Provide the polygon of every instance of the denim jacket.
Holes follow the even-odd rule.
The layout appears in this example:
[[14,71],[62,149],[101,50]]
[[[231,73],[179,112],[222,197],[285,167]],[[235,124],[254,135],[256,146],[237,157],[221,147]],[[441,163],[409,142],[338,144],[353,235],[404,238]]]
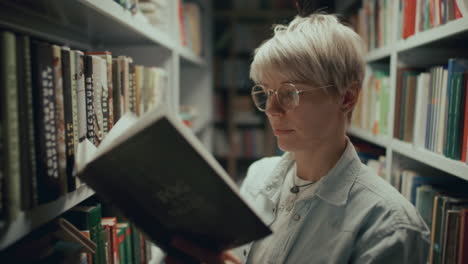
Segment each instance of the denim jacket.
[[[347,147],[338,162],[319,183],[313,196],[296,202],[288,227],[291,231],[287,237],[273,243],[273,254],[261,263],[392,263],[405,264],[426,263],[429,250],[429,230],[413,205],[409,202],[392,186],[373,172],[361,162],[352,144],[348,142]],[[251,165],[241,189],[241,194],[255,209],[269,226],[275,221],[277,206],[284,178],[294,161],[292,153],[287,153],[281,157],[264,158]],[[234,250],[235,254],[247,263],[252,242]]]

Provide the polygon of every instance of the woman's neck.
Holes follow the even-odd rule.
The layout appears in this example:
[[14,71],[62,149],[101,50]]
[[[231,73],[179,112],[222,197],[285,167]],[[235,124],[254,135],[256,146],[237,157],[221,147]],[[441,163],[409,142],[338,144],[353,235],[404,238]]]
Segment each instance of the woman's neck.
[[320,180],[323,177],[333,168],[343,153],[347,145],[347,138],[344,136],[338,139],[335,137],[329,140],[325,140],[317,144],[311,151],[297,152],[294,153],[297,167],[297,176],[303,180],[316,181]]

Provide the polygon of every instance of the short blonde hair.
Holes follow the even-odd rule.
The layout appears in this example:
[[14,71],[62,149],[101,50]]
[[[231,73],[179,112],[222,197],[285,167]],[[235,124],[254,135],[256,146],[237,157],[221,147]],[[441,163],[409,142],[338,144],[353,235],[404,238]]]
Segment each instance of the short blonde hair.
[[365,68],[364,55],[364,43],[358,34],[340,22],[336,15],[318,13],[305,17],[298,16],[287,25],[274,25],[274,35],[255,50],[254,57],[250,70],[250,78],[257,83],[269,79],[274,73],[289,81],[300,82],[306,82],[318,86],[333,85],[329,88],[336,93],[342,95],[355,84],[360,91],[363,81]]

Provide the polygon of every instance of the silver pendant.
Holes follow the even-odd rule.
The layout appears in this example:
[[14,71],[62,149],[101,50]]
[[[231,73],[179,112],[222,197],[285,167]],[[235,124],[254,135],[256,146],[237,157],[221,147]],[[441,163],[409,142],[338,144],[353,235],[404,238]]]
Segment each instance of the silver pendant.
[[290,192],[295,194],[299,192],[299,187],[297,186],[293,186],[290,190]]

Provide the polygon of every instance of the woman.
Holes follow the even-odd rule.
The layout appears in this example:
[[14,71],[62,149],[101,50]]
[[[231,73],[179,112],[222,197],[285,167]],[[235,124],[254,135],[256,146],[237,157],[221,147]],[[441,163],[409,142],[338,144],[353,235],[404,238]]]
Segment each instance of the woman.
[[[252,88],[252,97],[258,109],[265,112],[274,131],[279,147],[287,153],[280,157],[265,158],[254,163],[249,169],[241,190],[242,195],[253,205],[274,231],[271,236],[235,250],[237,257],[231,252],[210,252],[179,238],[174,241],[175,246],[206,263],[221,263],[225,260],[252,263],[426,263],[429,247],[429,231],[414,207],[390,185],[361,163],[352,144],[346,136],[346,129],[350,121],[363,82],[364,68],[361,39],[353,30],[341,24],[334,15],[314,14],[306,17],[297,17],[287,26],[276,26],[273,37],[264,43],[256,50],[250,73],[252,79],[258,84]],[[168,256],[167,263],[179,263],[173,257]]]

